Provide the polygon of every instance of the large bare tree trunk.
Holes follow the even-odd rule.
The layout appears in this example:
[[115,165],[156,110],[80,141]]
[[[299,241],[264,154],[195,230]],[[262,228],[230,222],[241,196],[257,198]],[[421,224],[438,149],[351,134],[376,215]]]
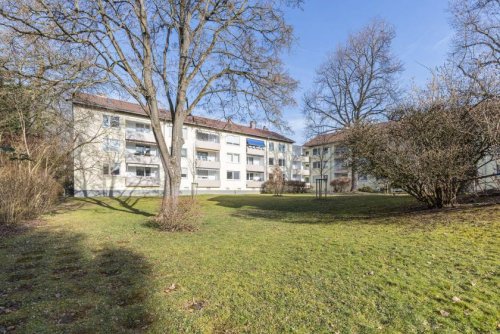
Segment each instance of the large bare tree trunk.
[[351,167],[351,187],[350,191],[352,192],[357,191],[358,185],[357,178],[357,174],[358,176],[356,165],[353,163]]

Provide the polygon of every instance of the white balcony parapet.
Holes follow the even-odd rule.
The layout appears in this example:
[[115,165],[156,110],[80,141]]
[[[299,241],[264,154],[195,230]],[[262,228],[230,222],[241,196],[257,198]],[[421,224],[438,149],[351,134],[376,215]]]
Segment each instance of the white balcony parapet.
[[221,186],[221,184],[220,180],[199,179],[198,179],[194,181],[194,182],[198,184],[198,188],[217,188]]
[[211,150],[215,150],[219,151],[220,149],[220,143],[218,142],[204,141],[200,140],[196,140],[195,144],[196,148],[206,149]]
[[131,130],[127,129],[126,132],[125,136],[126,140],[144,142],[153,143],[157,142],[155,140],[154,134],[151,132],[140,132],[133,130]]
[[156,177],[144,177],[134,176],[132,177],[126,177],[125,182],[127,187],[156,187],[160,185],[160,179]]
[[137,155],[132,153],[128,153],[125,157],[126,164],[127,163],[132,163],[148,165],[158,165],[162,162],[158,156],[146,155]]
[[220,161],[219,161],[198,160],[200,159],[196,160],[196,167],[199,168],[205,168],[216,169],[220,169],[221,163],[220,165]]
[[265,150],[263,149],[259,149],[247,146],[247,154],[249,155],[253,155],[264,156],[265,154]]
[[260,165],[248,164],[246,165],[246,169],[247,171],[256,172],[265,172],[265,167],[264,165]]
[[247,188],[260,188],[263,183],[263,181],[257,181],[251,180],[247,180],[246,183]]

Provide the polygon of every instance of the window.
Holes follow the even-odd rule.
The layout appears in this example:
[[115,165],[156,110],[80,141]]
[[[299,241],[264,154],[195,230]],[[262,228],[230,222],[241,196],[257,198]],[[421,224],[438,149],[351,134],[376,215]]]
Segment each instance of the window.
[[240,180],[240,172],[238,171],[227,171],[227,179],[230,180]]
[[110,171],[109,164],[103,164],[103,175],[110,175]]
[[103,175],[120,175],[120,163],[114,163],[111,169],[110,166],[110,165],[106,163],[107,164],[103,164]]
[[285,159],[278,159],[278,165],[282,167],[285,166]]
[[196,133],[196,139],[202,141],[210,142],[219,143],[219,136],[216,134],[198,131]]
[[235,153],[227,153],[227,161],[231,163],[239,163],[240,161],[240,155]]
[[323,150],[323,154],[328,154],[329,150],[329,148],[328,147],[324,147]]
[[269,142],[269,149],[270,151],[274,151],[274,143],[273,142]]
[[[321,162],[319,161],[315,161],[317,162],[313,162],[313,168],[319,169],[320,167],[321,169]],[[323,168],[326,168],[327,164],[327,162],[323,162]]]
[[343,159],[334,159],[334,166],[339,169],[343,169],[346,168],[346,161]]
[[254,172],[247,172],[247,180],[250,181],[257,181],[261,182],[264,181],[264,173]]
[[226,143],[232,145],[240,145],[240,137],[238,136],[233,135],[230,135],[226,136]]
[[252,156],[247,156],[247,165],[254,165],[258,166],[262,164],[262,162],[261,158]]
[[367,179],[367,175],[363,175],[361,173],[358,177],[358,180],[363,181],[367,181],[368,177]]
[[215,169],[203,169],[199,168],[197,169],[196,170],[196,177],[197,179],[212,180],[219,180],[219,170]]
[[147,133],[151,132],[151,128],[149,124],[139,123],[135,123],[135,128],[137,132]]
[[140,166],[136,167],[136,176],[143,177],[150,177],[151,175],[151,167],[138,167]]
[[304,152],[305,156],[309,156],[309,151],[306,151]]
[[151,146],[148,145],[136,144],[136,150],[135,155],[151,156]]
[[313,148],[313,155],[316,156],[320,155],[320,148]]
[[272,165],[270,166],[274,165],[274,158],[269,158],[269,165]]
[[109,152],[119,152],[120,150],[120,140],[115,139],[105,138],[103,142],[103,150]]
[[187,178],[188,170],[188,169],[183,167],[181,170],[181,178]]
[[118,128],[120,127],[120,123],[119,116],[103,115],[103,127],[107,128],[111,127],[112,128]]
[[204,161],[208,161],[208,152],[202,152],[198,151],[197,154],[197,159],[200,160]]
[[196,159],[198,160],[215,162],[219,161],[218,156],[218,154],[214,152],[200,151],[196,151]]
[[280,152],[285,153],[286,149],[286,145],[285,144],[281,144],[281,142],[278,146],[279,153]]
[[304,177],[304,182],[309,183],[310,179],[309,177]]

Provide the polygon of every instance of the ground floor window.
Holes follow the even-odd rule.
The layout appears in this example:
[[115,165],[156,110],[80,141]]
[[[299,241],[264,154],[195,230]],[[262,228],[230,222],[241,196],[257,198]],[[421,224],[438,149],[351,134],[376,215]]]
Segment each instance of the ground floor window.
[[227,179],[230,180],[240,180],[240,172],[238,171],[227,171]]
[[127,175],[131,177],[153,177],[157,178],[159,176],[158,167],[157,165],[145,166],[134,165],[130,164],[132,165],[127,165]]
[[120,175],[120,163],[116,163],[112,164],[105,163],[104,165],[103,163],[103,175]]
[[261,182],[264,181],[264,173],[252,172],[247,172],[247,178],[245,178],[249,181],[257,181]]
[[197,168],[196,171],[196,177],[197,179],[208,180],[219,180],[219,170],[217,169],[205,169]]

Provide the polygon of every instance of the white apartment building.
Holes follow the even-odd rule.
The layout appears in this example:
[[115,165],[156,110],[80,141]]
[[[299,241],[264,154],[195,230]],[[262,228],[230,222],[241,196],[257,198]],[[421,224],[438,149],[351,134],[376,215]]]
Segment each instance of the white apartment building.
[[[319,135],[306,142],[302,148],[303,155],[310,158],[310,164],[304,164],[310,167],[310,182],[306,177],[304,181],[309,182],[312,189],[316,187],[316,180],[320,178],[327,179],[328,187],[328,191],[332,191],[328,183],[332,180],[345,177],[352,178],[351,171],[346,166],[344,158],[344,149],[340,144],[342,137],[342,132],[336,132]],[[482,191],[496,189],[500,189],[500,160],[494,160],[489,157],[478,163],[478,178],[472,182],[470,191]],[[358,175],[358,188],[368,186],[374,190],[378,190],[383,189],[386,185],[382,182],[378,182],[377,179],[369,175]]]
[[[342,133],[337,132],[319,135],[313,138],[304,144],[302,149],[304,156],[310,159],[305,165],[309,167],[309,182],[312,189],[315,189],[317,179],[326,179],[328,184],[327,189],[331,192],[330,182],[335,179],[352,177],[350,169],[346,165],[345,158],[345,148],[340,145],[342,138]],[[358,176],[358,188],[368,186],[377,191],[381,186],[374,177],[360,174]]]
[[[73,100],[74,128],[81,141],[87,143],[79,148],[74,155],[74,180],[75,196],[160,195],[163,190],[164,174],[150,123],[139,105],[105,97],[85,94],[78,94]],[[287,179],[291,179],[294,172],[292,140],[275,132],[257,128],[254,121],[248,126],[196,116],[188,116],[183,129],[184,142],[181,161],[182,170],[181,193],[188,194],[194,188],[197,193],[233,193],[258,192],[262,183],[267,180],[274,165],[279,165]],[[162,111],[162,126],[167,145],[171,144],[171,125],[169,112]]]

